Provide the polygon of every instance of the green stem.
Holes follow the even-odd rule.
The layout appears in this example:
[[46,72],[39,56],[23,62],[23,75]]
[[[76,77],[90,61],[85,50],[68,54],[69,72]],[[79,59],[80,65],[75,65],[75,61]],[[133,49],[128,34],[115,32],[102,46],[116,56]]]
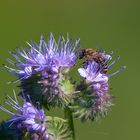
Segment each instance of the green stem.
[[64,110],[65,119],[68,121],[68,126],[72,133],[72,136],[73,140],[75,140],[75,132],[74,128],[73,117],[72,112],[69,107],[65,107]]

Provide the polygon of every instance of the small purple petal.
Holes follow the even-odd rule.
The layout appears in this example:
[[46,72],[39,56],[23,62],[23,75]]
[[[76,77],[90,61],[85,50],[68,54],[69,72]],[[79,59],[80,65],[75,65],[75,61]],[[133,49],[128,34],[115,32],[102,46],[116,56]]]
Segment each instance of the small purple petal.
[[99,90],[101,88],[101,84],[99,83],[95,83],[97,84],[93,84],[92,86],[94,90]]

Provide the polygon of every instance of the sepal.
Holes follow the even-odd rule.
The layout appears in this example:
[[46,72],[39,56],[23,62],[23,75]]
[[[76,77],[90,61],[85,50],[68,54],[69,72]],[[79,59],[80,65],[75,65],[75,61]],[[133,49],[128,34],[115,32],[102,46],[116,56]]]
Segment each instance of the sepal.
[[72,140],[72,134],[69,128],[68,127],[67,121],[61,118],[55,117],[53,117],[47,116],[47,120],[46,118],[47,122],[46,123],[47,129],[49,136],[49,140]]
[[[59,76],[59,79],[57,80],[57,84],[54,88],[50,82],[50,86],[47,80],[48,79],[42,79],[40,75],[39,74],[35,74],[30,77],[31,78],[21,80],[21,82],[20,86],[22,90],[25,94],[29,94],[33,102],[36,103],[38,100],[40,103],[40,105],[42,105],[49,109],[50,107],[54,107],[58,106],[60,107],[64,107],[72,103],[74,95],[75,90],[75,86],[70,78],[65,75]],[[19,94],[22,95],[22,93]]]
[[85,85],[83,82],[83,85],[78,87],[78,90],[80,87],[81,92],[77,94],[77,95],[74,100],[74,105],[73,103],[70,107],[73,112],[74,116],[74,117],[78,118],[82,121],[86,121],[90,120],[92,121],[96,121],[106,116],[108,113],[110,109],[110,106],[112,106],[111,98],[113,97],[108,93],[105,93],[103,96],[99,97],[90,85]]

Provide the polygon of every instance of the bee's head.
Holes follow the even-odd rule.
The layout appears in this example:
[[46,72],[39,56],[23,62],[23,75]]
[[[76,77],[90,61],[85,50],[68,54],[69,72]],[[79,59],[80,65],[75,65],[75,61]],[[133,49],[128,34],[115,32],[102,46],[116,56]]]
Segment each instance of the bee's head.
[[85,56],[86,50],[87,49],[82,49],[79,54],[79,59],[81,59]]

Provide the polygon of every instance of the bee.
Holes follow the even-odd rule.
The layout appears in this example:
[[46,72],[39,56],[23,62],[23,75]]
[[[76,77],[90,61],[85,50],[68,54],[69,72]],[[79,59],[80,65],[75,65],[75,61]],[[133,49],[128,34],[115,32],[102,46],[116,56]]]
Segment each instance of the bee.
[[102,67],[103,65],[103,72],[106,73],[108,69],[108,64],[107,63],[111,58],[111,56],[107,54],[106,53],[101,51],[97,49],[91,48],[87,48],[89,49],[82,49],[79,55],[79,59],[83,59],[86,61],[83,63],[89,62],[94,60],[95,61],[99,64],[101,64]]

